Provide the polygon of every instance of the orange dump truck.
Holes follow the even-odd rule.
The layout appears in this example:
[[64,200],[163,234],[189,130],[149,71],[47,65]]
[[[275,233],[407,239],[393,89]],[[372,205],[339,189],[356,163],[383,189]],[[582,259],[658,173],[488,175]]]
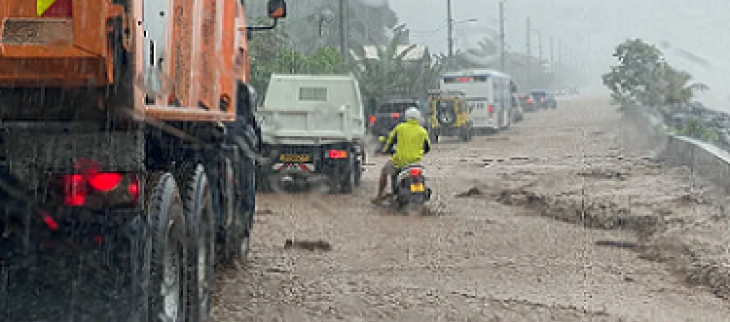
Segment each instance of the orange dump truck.
[[255,202],[255,158],[260,147],[260,132],[254,117],[256,95],[248,83],[248,38],[253,31],[274,28],[277,20],[286,16],[285,0],[268,0],[268,14],[274,23],[270,26],[246,27],[244,0],[1,0],[0,7],[0,200],[4,207],[0,215],[0,321],[178,321],[195,322],[208,321],[217,263],[230,264],[245,258],[252,227]]

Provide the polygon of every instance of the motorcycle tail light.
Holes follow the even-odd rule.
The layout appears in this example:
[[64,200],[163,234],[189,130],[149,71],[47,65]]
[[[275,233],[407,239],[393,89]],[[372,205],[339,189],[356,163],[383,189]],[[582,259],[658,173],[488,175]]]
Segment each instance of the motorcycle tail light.
[[412,168],[409,170],[409,174],[413,177],[417,177],[421,175],[422,173],[422,169],[418,168]]

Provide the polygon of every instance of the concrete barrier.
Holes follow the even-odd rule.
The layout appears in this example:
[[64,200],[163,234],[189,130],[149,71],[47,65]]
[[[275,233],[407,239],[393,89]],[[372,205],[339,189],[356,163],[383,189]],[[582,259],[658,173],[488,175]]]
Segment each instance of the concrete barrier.
[[670,135],[664,150],[659,154],[659,159],[672,165],[679,166],[686,166],[691,170],[693,175],[699,176],[710,181],[726,192],[730,192],[730,153],[711,144],[687,137],[675,136]]

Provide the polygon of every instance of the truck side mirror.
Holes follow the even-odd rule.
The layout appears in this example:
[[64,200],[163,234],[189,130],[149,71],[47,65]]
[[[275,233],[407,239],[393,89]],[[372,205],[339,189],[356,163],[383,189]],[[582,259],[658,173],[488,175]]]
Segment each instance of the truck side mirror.
[[274,19],[285,18],[287,14],[286,1],[284,0],[269,0],[268,5],[268,14],[270,18]]

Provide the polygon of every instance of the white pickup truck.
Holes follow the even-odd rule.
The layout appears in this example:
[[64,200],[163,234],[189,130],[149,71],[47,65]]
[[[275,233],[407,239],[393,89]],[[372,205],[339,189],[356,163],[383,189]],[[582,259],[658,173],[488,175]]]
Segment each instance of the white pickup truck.
[[359,186],[364,162],[365,114],[357,80],[353,76],[331,75],[280,75],[274,74],[271,78],[263,105],[258,109],[257,114],[261,127],[264,160],[259,162],[258,187],[265,191],[290,185],[308,184],[317,181],[326,180],[332,192],[349,193]]

